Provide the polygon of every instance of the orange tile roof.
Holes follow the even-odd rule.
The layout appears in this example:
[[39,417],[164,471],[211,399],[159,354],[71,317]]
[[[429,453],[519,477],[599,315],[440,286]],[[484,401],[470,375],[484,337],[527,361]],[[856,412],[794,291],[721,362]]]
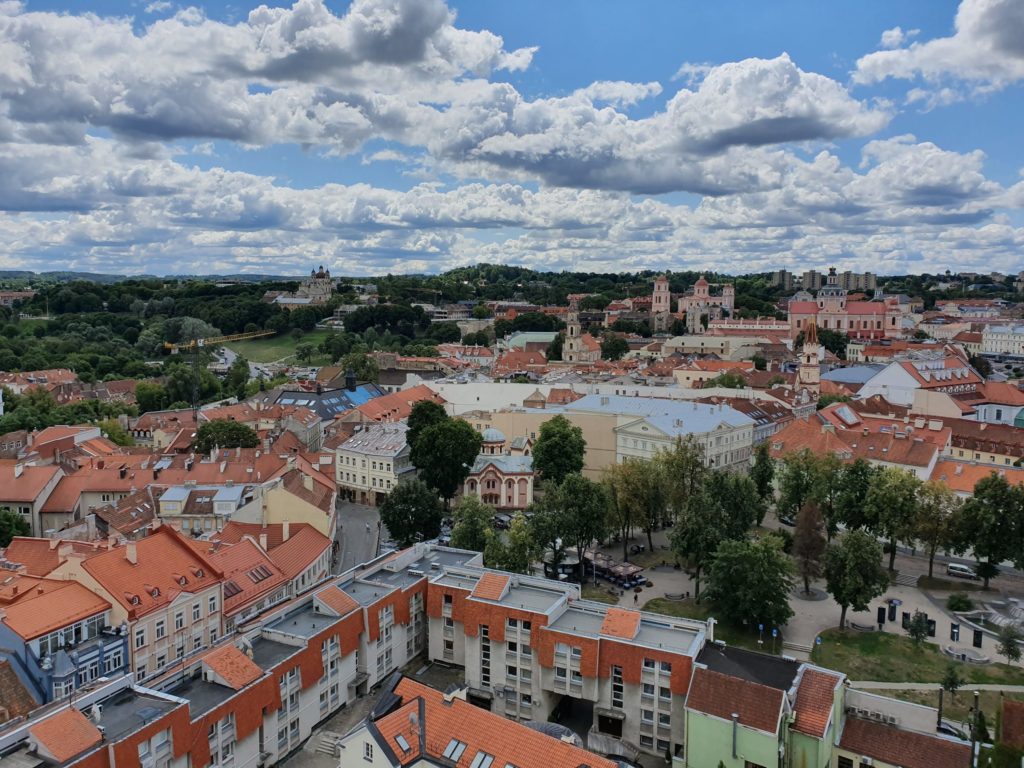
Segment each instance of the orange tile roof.
[[[468,768],[479,751],[492,755],[495,768],[508,764],[530,768],[541,766],[548,768],[617,768],[615,762],[475,706],[457,697],[447,703],[441,692],[404,677],[393,690],[403,703],[398,708],[375,721],[373,725],[403,766],[420,759],[421,740],[427,756],[440,763],[451,739],[456,738],[466,745],[458,761],[453,764],[454,768]],[[400,733],[411,748],[406,752],[396,739]],[[409,716],[417,713],[416,727]]]
[[607,611],[600,630],[601,635],[631,640],[635,637],[639,628],[641,616],[639,611],[620,608],[610,607]]
[[[200,550],[224,574],[224,611],[228,615],[256,600],[286,583],[289,579],[272,560],[253,540],[246,538],[232,545],[219,545],[216,549]],[[188,541],[193,546],[199,542]]]
[[795,721],[793,726],[795,730],[817,738],[823,738],[832,713],[835,689],[842,682],[842,677],[815,669],[805,668],[797,692],[794,707]]
[[137,563],[133,564],[126,558],[127,545],[86,559],[82,566],[132,615],[138,617],[169,604],[180,594],[200,592],[220,582],[221,573],[209,560],[193,549],[181,535],[168,526],[161,526],[148,536],[135,543]]
[[1002,736],[1002,742],[1007,744],[1014,748],[1024,750],[1024,702],[1004,697],[1002,705],[1002,716],[1001,720]]
[[371,421],[397,421],[407,418],[411,414],[413,406],[418,402],[426,400],[443,405],[447,401],[425,384],[421,384],[408,389],[371,399],[354,409]]
[[[275,549],[284,542],[284,525],[280,523],[266,524],[228,521],[222,530],[212,536],[213,540],[228,544],[235,544],[245,536],[250,536],[258,542],[264,533],[267,537],[267,551],[269,552]],[[312,528],[308,523],[289,523],[289,530],[290,537],[295,535],[304,528]]]
[[29,728],[30,737],[40,745],[58,763],[65,762],[102,742],[102,735],[92,722],[77,710],[69,707]]
[[511,580],[510,576],[493,572],[485,572],[479,580],[471,594],[472,597],[486,600],[499,601],[502,597]]
[[263,676],[263,670],[249,657],[233,644],[228,644],[207,655],[204,659],[205,664],[219,676],[228,686],[237,691]]
[[4,557],[11,562],[24,565],[28,573],[35,576],[46,576],[59,566],[62,560],[58,552],[60,541],[55,539],[48,539],[28,537],[14,537],[4,552]]
[[311,526],[305,525],[297,533],[293,533],[288,540],[271,550],[270,557],[277,567],[290,579],[295,578],[321,556],[325,549],[331,547],[331,540]]
[[[293,495],[329,514],[334,511],[333,487],[325,485],[315,476],[296,468],[286,473],[283,477],[283,488]],[[305,477],[309,477],[313,480],[311,489],[306,487]]]
[[0,502],[22,502],[28,504],[35,502],[46,487],[61,470],[58,466],[22,466],[20,477],[15,477],[15,468],[18,462],[11,460],[0,460]]
[[1024,469],[942,459],[937,462],[931,474],[930,479],[939,481],[958,493],[972,494],[977,482],[994,472],[1004,476],[1011,485],[1017,485],[1024,484]]
[[779,725],[784,697],[784,691],[700,667],[695,671],[686,705],[689,709],[729,721],[734,713],[738,715],[740,724],[771,734],[776,733]]
[[110,609],[110,603],[78,582],[50,580],[52,589],[45,589],[40,593],[38,586],[12,605],[7,606],[3,622],[25,640],[31,640]]
[[332,585],[316,593],[315,597],[340,616],[343,617],[355,610],[359,608],[359,604],[350,596],[335,585]]
[[903,768],[951,768],[970,765],[970,747],[948,739],[899,729],[895,727],[855,717],[847,717],[839,743],[839,748],[863,756]]

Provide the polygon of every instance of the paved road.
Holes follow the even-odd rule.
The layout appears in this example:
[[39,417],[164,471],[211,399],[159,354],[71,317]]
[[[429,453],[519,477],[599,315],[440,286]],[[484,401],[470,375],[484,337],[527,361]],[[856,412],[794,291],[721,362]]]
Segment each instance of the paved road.
[[335,565],[335,572],[340,573],[350,569],[375,557],[377,553],[379,530],[378,532],[379,514],[377,508],[339,500],[337,507],[338,530],[336,536],[336,541],[340,542],[340,559]]
[[[218,352],[219,356],[224,360],[226,365],[230,367],[238,356],[234,351],[227,347],[221,346]],[[263,374],[266,378],[270,378],[269,373],[256,364],[250,361],[249,364],[250,380],[256,380]]]

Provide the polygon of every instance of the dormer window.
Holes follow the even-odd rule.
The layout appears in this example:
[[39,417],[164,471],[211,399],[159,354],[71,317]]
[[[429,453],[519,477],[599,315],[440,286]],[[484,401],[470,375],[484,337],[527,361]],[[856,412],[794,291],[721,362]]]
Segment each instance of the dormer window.
[[137,606],[141,604],[141,598],[137,595],[133,594],[129,596],[129,603],[133,606]]

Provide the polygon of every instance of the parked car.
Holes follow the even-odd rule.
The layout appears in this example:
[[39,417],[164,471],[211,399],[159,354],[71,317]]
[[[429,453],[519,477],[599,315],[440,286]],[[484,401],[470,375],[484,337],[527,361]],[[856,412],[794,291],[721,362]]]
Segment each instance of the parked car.
[[503,513],[497,513],[492,519],[492,523],[494,527],[500,530],[508,530],[511,524],[512,519],[510,515]]
[[965,565],[954,563],[947,564],[947,575],[954,577],[975,580],[979,578],[975,570]]

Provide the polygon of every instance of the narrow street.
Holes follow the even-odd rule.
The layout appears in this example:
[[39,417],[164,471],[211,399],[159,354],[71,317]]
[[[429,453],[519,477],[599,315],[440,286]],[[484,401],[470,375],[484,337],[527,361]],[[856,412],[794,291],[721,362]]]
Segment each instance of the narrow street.
[[334,573],[341,573],[373,558],[377,555],[380,516],[377,508],[345,501],[338,501],[336,508],[337,512],[336,516],[337,522],[336,541],[340,542],[340,550],[336,558]]

